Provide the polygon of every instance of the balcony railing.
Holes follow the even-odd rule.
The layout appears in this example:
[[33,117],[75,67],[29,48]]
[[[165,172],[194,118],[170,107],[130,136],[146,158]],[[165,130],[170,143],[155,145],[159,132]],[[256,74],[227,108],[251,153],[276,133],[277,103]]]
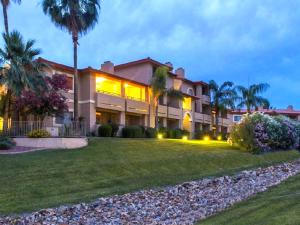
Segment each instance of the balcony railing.
[[183,118],[182,117],[182,109],[172,107],[168,107],[168,118],[179,119]]
[[99,91],[96,95],[96,107],[101,108],[120,111],[125,111],[125,99],[119,96],[103,93],[99,93]]
[[128,99],[127,100],[126,107],[126,111],[129,112],[141,114],[148,114],[149,112],[149,104],[146,102],[139,101]]

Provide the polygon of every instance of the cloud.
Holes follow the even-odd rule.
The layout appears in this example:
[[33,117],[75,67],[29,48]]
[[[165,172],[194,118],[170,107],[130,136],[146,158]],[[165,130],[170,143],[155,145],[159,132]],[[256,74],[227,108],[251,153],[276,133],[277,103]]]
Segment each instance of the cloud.
[[[251,82],[264,81],[273,84],[269,94],[276,105],[286,105],[278,94],[285,96],[289,93],[296,97],[288,98],[300,107],[296,99],[299,95],[287,87],[286,94],[278,93],[279,80],[289,76],[290,81],[288,85],[292,85],[294,79],[299,81],[298,74],[299,68],[300,32],[296,24],[300,23],[300,14],[296,12],[300,7],[300,2],[296,0],[290,0],[287,5],[286,0],[225,0],[191,0],[187,1],[171,0],[133,0],[129,1],[116,0],[112,1],[102,1],[102,6],[99,23],[89,34],[80,39],[79,58],[79,66],[84,67],[90,65],[97,68],[104,60],[113,60],[116,64],[149,56],[162,61],[171,61],[177,66],[185,66],[189,78],[196,80],[206,80],[214,79],[219,81],[233,80],[237,83],[247,84],[249,76]],[[42,14],[41,6],[34,1],[23,1],[21,6],[12,5],[9,12],[11,27],[18,28],[26,38],[33,37],[38,40],[38,45],[43,48],[43,56],[72,66],[72,45],[70,35],[65,32],[61,31],[52,24],[49,18]]]

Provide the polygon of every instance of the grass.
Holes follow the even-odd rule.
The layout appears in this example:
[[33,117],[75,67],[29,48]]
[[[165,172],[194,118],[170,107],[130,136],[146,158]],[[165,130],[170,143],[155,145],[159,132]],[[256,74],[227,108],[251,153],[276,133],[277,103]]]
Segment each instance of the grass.
[[300,174],[296,176],[289,179],[285,182],[276,187],[272,188],[268,191],[264,193],[259,194],[249,200],[236,205],[226,211],[199,223],[199,225],[254,225],[300,225]]
[[217,176],[223,174],[229,174],[242,169],[268,165],[285,161],[290,161],[300,157],[299,152],[295,151],[273,153],[261,155],[253,155],[236,149],[222,142],[213,142],[172,140],[102,139],[95,138],[91,140],[90,145],[84,149],[76,150],[61,150],[30,153],[19,155],[0,155],[0,215],[32,211],[37,209],[84,201],[89,201],[101,196],[124,193],[141,189],[169,185],[209,176]]

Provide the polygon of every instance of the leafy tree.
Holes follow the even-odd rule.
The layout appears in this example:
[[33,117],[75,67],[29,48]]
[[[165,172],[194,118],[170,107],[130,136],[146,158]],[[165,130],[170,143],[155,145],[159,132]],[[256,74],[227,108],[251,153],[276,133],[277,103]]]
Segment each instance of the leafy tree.
[[6,91],[4,107],[4,121],[8,121],[10,114],[10,107],[12,98],[20,95],[24,89],[30,89],[36,91],[47,87],[43,78],[46,65],[36,60],[36,57],[40,54],[40,50],[34,48],[35,40],[30,40],[25,43],[20,33],[16,31],[14,31],[8,34],[3,34],[4,44],[4,48],[0,48],[0,62],[2,66],[0,73],[0,85],[6,88]]
[[58,74],[60,75],[54,75],[50,78],[51,77],[45,77],[45,81],[47,85],[47,89],[40,90],[39,92],[35,92],[31,90],[24,90],[20,96],[17,99],[16,103],[17,109],[21,111],[23,115],[27,115],[31,114],[34,115],[42,122],[46,116],[51,116],[60,115],[67,111],[68,111],[68,106],[66,101],[67,99],[64,94],[68,88],[67,81],[67,77],[64,75]]
[[237,94],[234,87],[234,83],[229,81],[224,82],[224,83],[219,86],[214,80],[209,81],[209,86],[211,101],[211,107],[214,113],[214,119],[215,119],[214,123],[216,127],[216,135],[218,135],[219,129],[219,114],[222,113],[226,112],[228,108],[234,108],[235,104],[235,102],[237,99]]
[[152,96],[151,100],[154,106],[155,112],[155,128],[158,128],[158,106],[159,98],[165,95],[178,99],[183,99],[183,95],[182,94],[179,90],[171,89],[167,90],[166,86],[168,74],[168,68],[165,66],[161,66],[156,69],[151,80],[150,84],[152,92]]
[[99,0],[43,0],[42,4],[43,10],[46,15],[49,15],[53,23],[60,28],[68,31],[72,36],[73,46],[74,68],[74,118],[76,122],[78,119],[78,91],[79,87],[78,80],[77,57],[77,51],[79,34],[80,35],[86,34],[89,30],[93,28],[98,21],[98,11],[100,8]]
[[266,91],[269,87],[270,86],[266,83],[262,83],[258,84],[255,84],[251,85],[247,88],[242,86],[237,86],[236,88],[239,93],[240,93],[239,100],[238,108],[246,107],[248,113],[251,113],[251,109],[253,109],[253,108],[257,111],[258,107],[262,107],[269,108],[270,104],[268,100],[265,98],[259,95]]
[[[3,10],[4,24],[6,34],[10,33],[9,32],[8,17],[7,13],[7,9],[10,4],[11,1],[9,0],[1,0],[2,8]],[[11,0],[14,2],[20,4],[21,2],[21,0]]]

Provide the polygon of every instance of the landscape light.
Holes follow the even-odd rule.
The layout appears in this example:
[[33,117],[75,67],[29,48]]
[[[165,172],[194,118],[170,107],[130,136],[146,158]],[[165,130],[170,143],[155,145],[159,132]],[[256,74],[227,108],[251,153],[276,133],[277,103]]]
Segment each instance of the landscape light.
[[220,135],[218,135],[217,140],[220,141],[222,140],[222,136]]
[[210,137],[208,136],[204,136],[203,140],[206,141],[210,141]]
[[188,139],[188,137],[187,136],[183,136],[182,139],[182,140],[187,141]]
[[159,139],[163,139],[163,134],[158,134],[157,137]]

